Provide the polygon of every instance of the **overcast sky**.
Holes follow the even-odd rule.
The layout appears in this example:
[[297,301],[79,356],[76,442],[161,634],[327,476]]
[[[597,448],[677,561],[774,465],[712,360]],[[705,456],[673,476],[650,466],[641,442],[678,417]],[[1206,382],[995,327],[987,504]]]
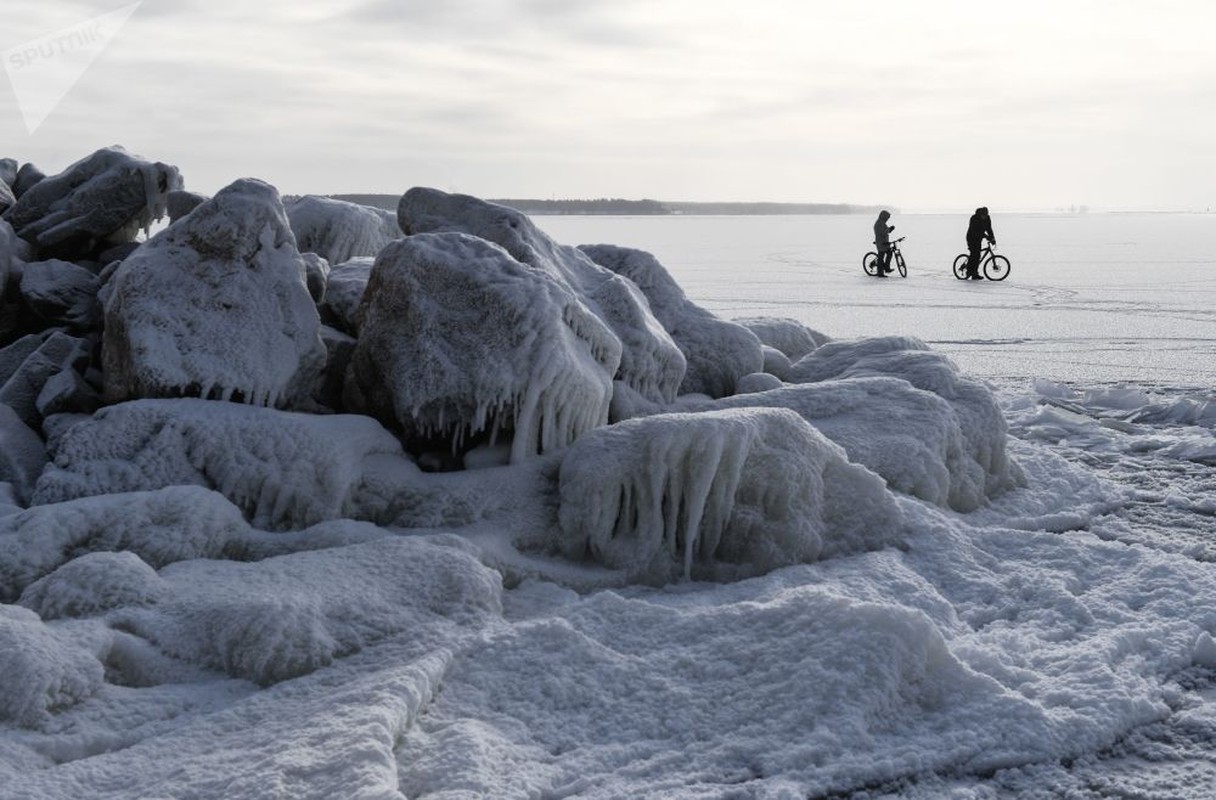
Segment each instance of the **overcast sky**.
[[[600,197],[884,203],[909,211],[990,207],[1003,210],[1067,208],[1216,209],[1216,2],[1206,0],[1015,0],[1009,2],[748,0],[145,0],[34,134],[27,132],[12,86],[0,87],[0,153],[54,172],[101,146],[113,144],[180,167],[189,188],[210,194],[239,176],[263,177],[285,193],[400,192],[419,184],[488,197]],[[0,51],[127,5],[132,0],[0,0]]]

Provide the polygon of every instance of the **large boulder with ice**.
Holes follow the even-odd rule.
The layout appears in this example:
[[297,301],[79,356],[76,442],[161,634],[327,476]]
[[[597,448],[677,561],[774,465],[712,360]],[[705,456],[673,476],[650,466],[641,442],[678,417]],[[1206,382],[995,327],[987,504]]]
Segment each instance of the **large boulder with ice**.
[[296,529],[345,515],[359,486],[366,458],[375,455],[401,456],[400,443],[372,418],[360,415],[311,415],[194,399],[133,401],[101,409],[92,419],[78,422],[64,434],[55,453],[55,463],[40,477],[32,501],[45,504],[98,495],[151,490],[174,485],[199,485],[218,491],[239,507],[258,528]]
[[329,551],[291,554],[249,564],[219,561],[196,561],[178,564],[161,571],[173,591],[173,598],[155,607],[126,609],[116,614],[121,624],[171,655],[265,685],[304,675],[393,635],[426,644],[463,625],[482,623],[501,612],[502,578],[461,549],[404,537],[394,537]]
[[81,258],[119,242],[132,240],[139,230],[146,229],[165,214],[167,193],[183,186],[180,174],[175,167],[158,162],[150,162],[115,146],[99,150],[69,166],[60,174],[43,179],[25,190],[8,213],[7,219],[22,238],[34,245],[41,257],[59,257],[71,260]]
[[305,265],[297,249],[277,191],[259,180],[239,179],[150,240],[117,267],[103,293],[105,317],[103,356],[106,401],[116,402],[131,398],[193,396],[275,406],[306,405],[326,355],[319,334],[320,319],[305,282]]
[[514,260],[564,282],[612,331],[623,344],[617,379],[650,402],[671,403],[686,372],[686,359],[676,343],[652,313],[645,298],[635,284],[598,265],[576,247],[558,244],[536,227],[529,217],[515,210],[466,195],[450,194],[431,188],[414,187],[404,194],[398,206],[398,223],[407,235],[432,232],[457,232],[470,234],[501,246]]
[[759,371],[763,366],[761,341],[745,327],[719,318],[692,302],[658,260],[647,251],[601,244],[580,246],[580,250],[598,264],[626,278],[639,287],[648,300],[650,309],[679,346],[687,361],[687,371],[680,388],[681,393],[696,393],[718,398],[734,393],[739,377]]
[[34,164],[27,162],[21,166],[16,175],[12,188],[14,194],[18,199],[30,189],[42,181],[47,177],[43,171]]
[[0,158],[0,183],[10,187],[15,183],[17,174],[19,169],[19,164],[16,159],[5,157],[7,158]]
[[16,203],[16,199],[8,183],[0,179],[0,214],[6,211]]
[[388,245],[376,259],[358,314],[359,333],[346,384],[346,407],[369,413],[398,430],[412,450],[424,449],[427,442],[458,451],[466,444],[510,436],[512,461],[568,445],[587,430],[606,423],[614,376],[621,358],[621,342],[562,279],[519,262],[496,244],[462,233],[416,234]]
[[61,638],[33,612],[21,607],[0,605],[0,701],[0,722],[34,729],[50,721],[54,713],[68,708],[94,695],[103,686],[104,668],[95,655]]
[[287,207],[287,215],[301,252],[315,252],[333,265],[357,257],[374,257],[390,242],[402,236],[395,214],[386,210],[335,199],[308,195],[300,198]]
[[32,429],[7,405],[0,403],[0,481],[10,484],[19,502],[28,502],[37,479],[48,462],[47,452],[41,437]]
[[849,462],[845,452],[788,409],[758,408],[687,414],[667,414],[627,421],[592,432],[574,444],[561,462],[559,474],[561,549],[568,557],[593,559],[637,579],[660,582],[680,577],[720,578],[724,564],[742,574],[756,574],[791,564],[881,547],[892,542],[900,514],[878,475]]
[[173,486],[161,490],[89,497],[56,504],[35,506],[21,512],[0,517],[0,602],[15,602],[30,585],[85,553],[129,551],[154,568],[189,559],[217,559],[239,555],[233,544],[250,530],[240,511],[218,493],[196,486]]
[[101,285],[97,276],[89,270],[66,261],[52,259],[25,264],[19,286],[22,299],[31,310],[48,323],[63,325],[78,331],[87,330],[97,326],[101,320],[101,311],[97,296]]
[[[867,377],[774,387],[708,402],[686,404],[687,410],[710,411],[746,408],[786,408],[796,412],[829,439],[843,447],[851,461],[864,466],[881,476],[892,490],[913,495],[936,505],[969,512],[986,502],[989,476],[979,448],[969,447],[956,408],[936,394],[913,387],[907,381],[890,377]],[[994,431],[992,435],[1004,437],[1003,431]]]
[[[40,400],[48,382],[65,371],[83,372],[89,365],[91,346],[88,340],[71,336],[56,329],[47,337],[23,337],[0,353],[0,402],[10,406],[30,428],[39,428],[43,419]],[[10,361],[5,357],[10,349],[14,351],[13,360],[24,355],[9,374],[3,363]]]
[[[949,403],[957,419],[967,457],[983,470],[982,497],[992,497],[1023,482],[1022,470],[1007,455],[1007,422],[991,390],[981,382],[963,375],[948,357],[912,337],[890,336],[854,341],[835,341],[827,343],[793,364],[789,380],[793,382],[813,382],[855,377],[888,376],[902,379],[918,389],[934,393]],[[958,510],[970,510],[965,502]]]
[[806,326],[799,321],[789,318],[767,317],[750,317],[746,318],[736,318],[734,322],[747,328],[766,346],[772,347],[784,354],[791,362],[795,362],[820,346],[830,341],[830,337]]

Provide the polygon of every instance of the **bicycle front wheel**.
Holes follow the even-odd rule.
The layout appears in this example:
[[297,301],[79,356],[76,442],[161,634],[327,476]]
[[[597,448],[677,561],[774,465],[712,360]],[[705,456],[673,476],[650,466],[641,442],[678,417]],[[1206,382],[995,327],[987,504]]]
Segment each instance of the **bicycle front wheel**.
[[896,266],[901,277],[906,277],[907,274],[906,263],[901,253],[896,256]]
[[953,273],[956,278],[961,280],[966,279],[967,266],[969,255],[965,253],[956,257],[953,266]]
[[878,254],[874,252],[868,252],[863,259],[863,269],[867,275],[874,276],[878,275],[879,269]]
[[1011,267],[1009,260],[1005,257],[1000,255],[994,255],[985,262],[984,269],[985,275],[989,280],[996,281],[1001,281],[1008,277],[1010,273]]

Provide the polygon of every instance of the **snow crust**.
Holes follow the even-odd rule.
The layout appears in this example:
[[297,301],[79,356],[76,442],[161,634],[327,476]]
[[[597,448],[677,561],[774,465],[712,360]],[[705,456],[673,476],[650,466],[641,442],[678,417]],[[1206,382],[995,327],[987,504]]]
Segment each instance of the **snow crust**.
[[0,684],[0,721],[24,727],[33,727],[50,719],[52,715],[85,700],[101,687],[103,679],[103,666],[92,653],[63,639],[43,624],[37,614],[17,606],[0,605],[0,674],[5,678]]
[[687,361],[687,369],[680,387],[681,394],[696,393],[719,397],[734,393],[737,382],[744,375],[759,371],[763,363],[759,339],[745,327],[719,318],[691,301],[658,260],[648,252],[619,246],[598,244],[580,245],[579,249],[598,264],[627,279],[638,287],[647,298],[651,310],[679,347]]
[[791,411],[780,409],[747,409],[691,414],[667,414],[619,423],[584,436],[565,454],[560,469],[562,551],[573,559],[588,555],[612,568],[624,570],[631,578],[663,583],[682,573],[684,577],[711,575],[716,562],[744,565],[747,572],[762,573],[785,565],[884,546],[899,518],[893,502],[875,475],[848,462],[845,453]]
[[516,261],[564,282],[623,343],[619,374],[614,377],[651,402],[666,403],[673,399],[688,367],[682,352],[650,310],[642,292],[631,282],[596,264],[579,249],[554,242],[523,213],[472,197],[416,186],[403,195],[398,208],[398,223],[407,235],[432,232],[463,232],[499,245]]
[[297,405],[305,402],[326,355],[318,334],[320,319],[306,287],[304,267],[276,190],[263,182],[244,178],[233,183],[146,242],[117,268],[104,291],[105,326],[103,348],[106,399],[110,402],[142,397],[193,396],[235,399],[256,405]]
[[31,584],[22,593],[18,603],[36,612],[43,620],[90,615],[115,608],[156,603],[168,594],[169,587],[145,561],[131,551],[118,552],[94,552],[81,555]]
[[403,431],[405,442],[438,438],[456,452],[473,437],[486,437],[491,443],[510,431],[512,461],[566,446],[588,430],[607,422],[613,376],[621,359],[621,342],[561,280],[519,263],[497,245],[464,233],[416,234],[387,246],[376,259],[358,314],[359,337],[352,359],[346,389],[347,407],[366,412]]
[[54,463],[40,476],[32,501],[40,505],[91,496],[151,490],[178,485],[195,485],[217,490],[243,511],[256,527],[275,529],[301,528],[345,514],[361,480],[363,461],[374,454],[401,456],[400,443],[373,419],[360,415],[310,415],[188,398],[175,400],[139,400],[103,408],[89,420],[77,423],[63,436],[54,455]]
[[344,262],[356,257],[375,257],[386,244],[402,236],[393,212],[327,197],[307,195],[287,205],[286,212],[300,252],[314,252],[332,264]]

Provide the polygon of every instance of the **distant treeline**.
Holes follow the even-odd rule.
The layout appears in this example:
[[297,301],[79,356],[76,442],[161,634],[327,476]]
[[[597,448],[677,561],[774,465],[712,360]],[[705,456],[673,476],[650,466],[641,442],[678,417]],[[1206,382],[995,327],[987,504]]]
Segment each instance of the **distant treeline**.
[[[648,199],[634,200],[615,198],[585,199],[511,199],[489,199],[489,201],[529,214],[544,215],[778,215],[786,214],[807,215],[877,213],[881,207],[846,204],[754,202],[695,202],[661,201]],[[339,194],[329,196],[336,199],[396,211],[400,195],[372,194]]]

